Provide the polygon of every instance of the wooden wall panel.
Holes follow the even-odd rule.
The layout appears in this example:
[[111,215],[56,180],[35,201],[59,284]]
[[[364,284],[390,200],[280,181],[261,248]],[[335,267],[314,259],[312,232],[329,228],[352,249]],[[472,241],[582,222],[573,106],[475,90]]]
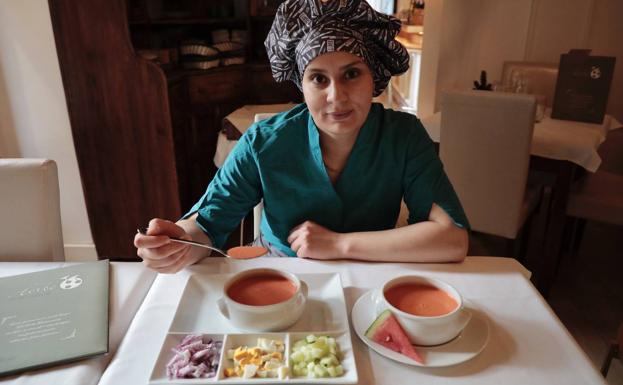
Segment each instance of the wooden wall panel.
[[128,33],[125,0],[49,0],[49,4],[74,141],[93,237],[99,258],[124,259],[136,259],[132,240],[137,227],[146,225],[149,219],[156,216],[176,220],[180,214],[179,197],[166,80],[161,70],[155,65],[138,58],[131,47]]

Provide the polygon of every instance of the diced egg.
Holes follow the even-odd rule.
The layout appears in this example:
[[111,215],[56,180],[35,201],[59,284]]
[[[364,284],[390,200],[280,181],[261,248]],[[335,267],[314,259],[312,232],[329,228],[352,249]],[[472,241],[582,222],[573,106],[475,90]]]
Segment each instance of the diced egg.
[[246,379],[254,377],[257,371],[258,367],[258,366],[251,364],[244,366],[244,371],[242,377]]
[[279,340],[272,340],[264,338],[258,338],[258,346],[253,347],[241,346],[235,349],[228,350],[227,356],[234,361],[234,369],[227,368],[225,374],[228,378],[234,375],[245,378],[259,377],[260,378],[275,378],[288,372],[283,361],[283,353],[285,349],[283,342]]

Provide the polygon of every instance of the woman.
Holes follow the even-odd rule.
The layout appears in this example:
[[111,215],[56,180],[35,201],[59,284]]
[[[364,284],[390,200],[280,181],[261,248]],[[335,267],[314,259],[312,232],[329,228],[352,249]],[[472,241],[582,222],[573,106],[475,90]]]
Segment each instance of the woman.
[[[371,100],[385,89],[392,75],[403,73],[408,69],[408,53],[394,38],[400,29],[399,20],[376,12],[363,0],[288,0],[281,5],[265,43],[275,80],[293,80],[303,92],[305,103],[249,128],[210,184],[205,194],[182,220],[175,223],[160,219],[152,219],[146,235],[136,234],[135,244],[146,265],[160,272],[175,272],[207,256],[207,250],[170,242],[168,237],[173,236],[221,246],[243,217],[262,199],[264,203],[260,238],[254,242],[269,248],[271,255],[323,259],[344,258],[366,260],[432,262],[462,261],[467,251],[467,220],[435,152],[433,144],[418,119],[412,115],[385,109]],[[409,226],[394,228],[402,198],[409,208]]]

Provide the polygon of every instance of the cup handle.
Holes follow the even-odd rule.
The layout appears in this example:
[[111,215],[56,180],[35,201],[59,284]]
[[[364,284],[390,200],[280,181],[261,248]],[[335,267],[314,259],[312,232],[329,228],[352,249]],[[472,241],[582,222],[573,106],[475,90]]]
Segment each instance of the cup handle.
[[224,317],[228,319],[230,318],[227,306],[223,298],[219,298],[216,302],[219,309],[219,310]]
[[464,329],[467,324],[468,324],[472,317],[472,312],[464,308],[459,316],[459,320],[460,328],[458,329]]
[[371,295],[371,299],[373,304],[373,308],[375,312],[375,316],[377,316],[381,313],[386,310],[387,307],[383,299],[382,290],[380,289],[374,289]]
[[296,304],[297,306],[307,300],[308,294],[308,286],[304,281],[300,280],[300,289],[301,289],[296,300]]

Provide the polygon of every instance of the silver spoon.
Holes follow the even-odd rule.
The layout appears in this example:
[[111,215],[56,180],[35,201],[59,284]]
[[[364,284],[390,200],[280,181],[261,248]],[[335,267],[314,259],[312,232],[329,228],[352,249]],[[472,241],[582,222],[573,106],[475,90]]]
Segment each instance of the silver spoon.
[[[225,251],[215,247],[205,244],[197,242],[173,237],[169,237],[171,241],[179,243],[188,244],[194,246],[206,248],[219,253],[226,257],[231,258],[235,258],[227,254]],[[137,229],[137,232],[143,235],[147,235],[145,229]]]

